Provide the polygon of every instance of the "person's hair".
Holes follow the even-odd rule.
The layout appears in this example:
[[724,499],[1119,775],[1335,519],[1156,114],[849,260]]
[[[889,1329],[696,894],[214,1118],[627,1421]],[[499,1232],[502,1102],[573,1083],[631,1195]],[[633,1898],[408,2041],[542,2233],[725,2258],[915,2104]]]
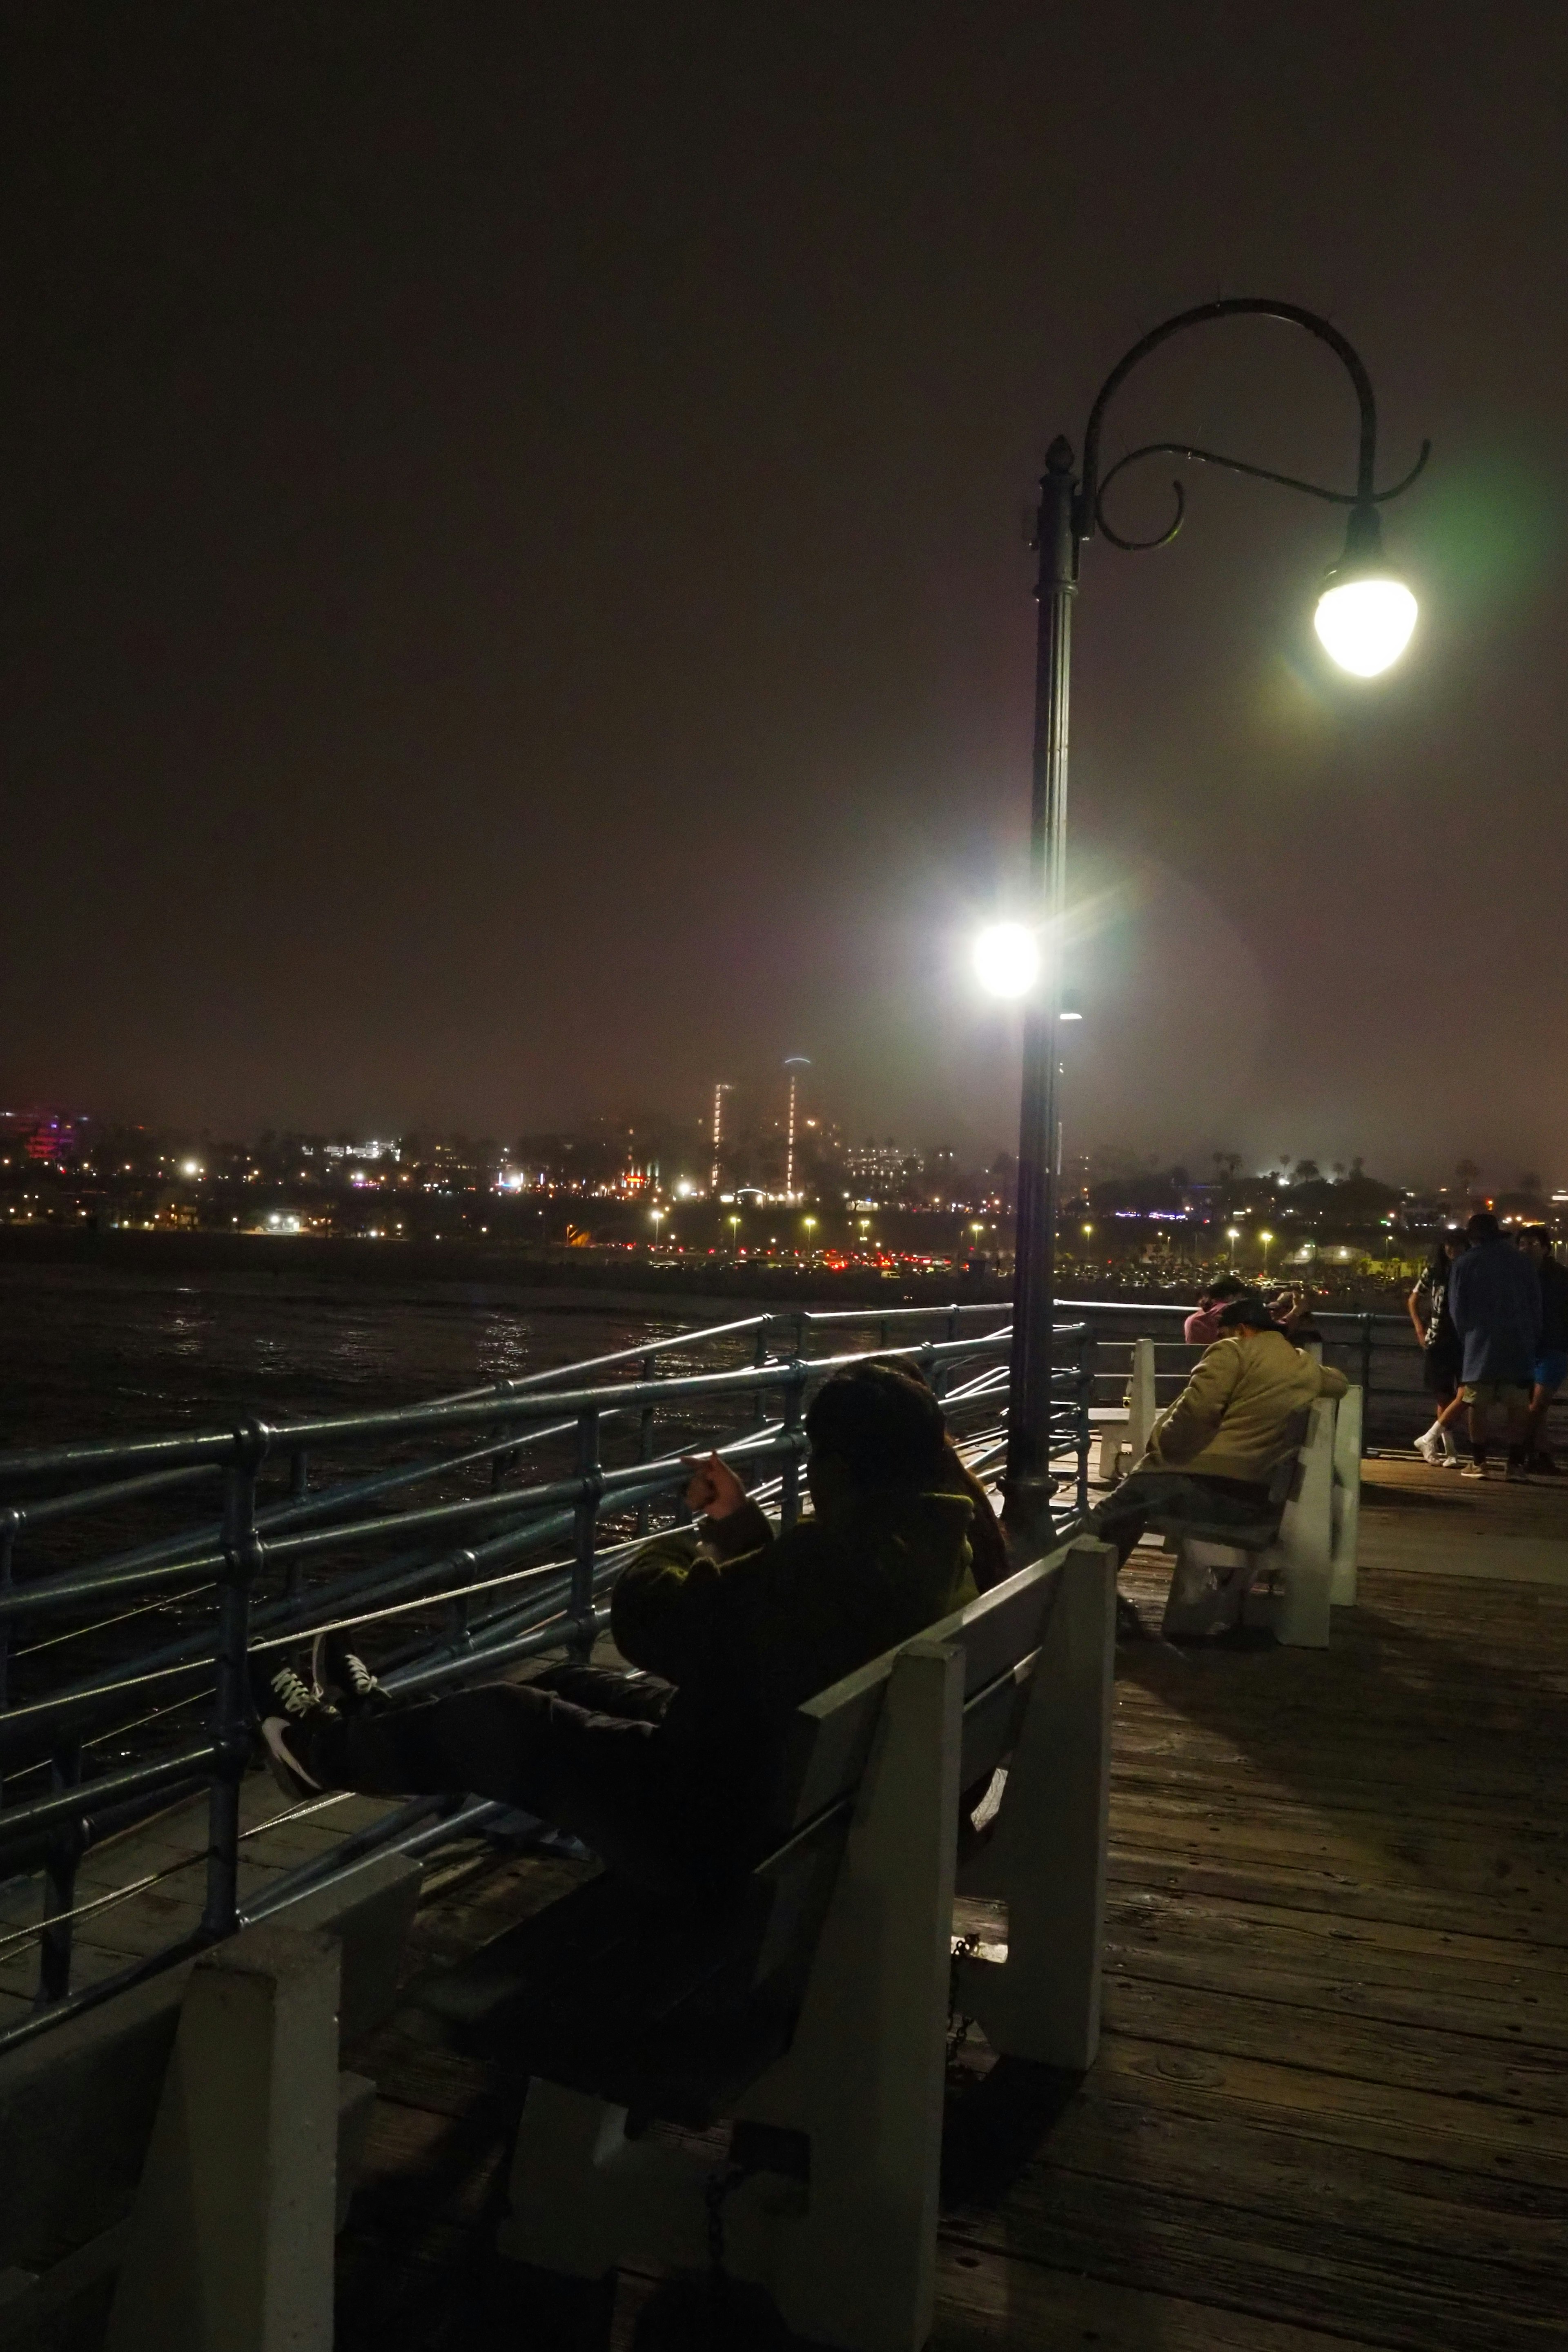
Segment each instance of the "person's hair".
[[1542,1223],[1523,1227],[1521,1237],[1525,1240],[1539,1243],[1550,1255],[1553,1246],[1553,1238],[1549,1227]]
[[1434,1283],[1444,1281],[1448,1271],[1450,1254],[1456,1255],[1463,1253],[1469,1246],[1468,1234],[1461,1228],[1452,1227],[1443,1231],[1438,1237],[1426,1268],[1427,1276]]
[[1275,1328],[1273,1316],[1268,1304],[1258,1292],[1244,1290],[1226,1304],[1218,1318],[1221,1330],[1243,1327],[1258,1329]]
[[1466,1234],[1472,1243],[1500,1239],[1500,1226],[1494,1213],[1485,1211],[1478,1211],[1467,1220]]
[[1205,1286],[1200,1294],[1199,1305],[1212,1305],[1246,1294],[1247,1285],[1239,1277],[1228,1274],[1218,1276]]
[[868,1361],[847,1367],[830,1377],[817,1391],[805,1413],[805,1429],[815,1454],[838,1460],[855,1486],[866,1488],[918,1485],[939,1472],[943,1459],[947,1426],[939,1402],[919,1375],[885,1362]]

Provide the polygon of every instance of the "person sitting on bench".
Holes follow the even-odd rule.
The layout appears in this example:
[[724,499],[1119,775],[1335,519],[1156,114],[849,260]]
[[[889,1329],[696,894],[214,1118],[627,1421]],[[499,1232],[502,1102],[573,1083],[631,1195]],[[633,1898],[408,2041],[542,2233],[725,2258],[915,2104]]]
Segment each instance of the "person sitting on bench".
[[789,1718],[801,1702],[977,1597],[970,1562],[971,1498],[951,1488],[943,1414],[931,1391],[889,1368],[851,1366],[826,1380],[806,1410],[807,1481],[815,1513],[780,1535],[717,1454],[695,1464],[686,1496],[699,1525],[656,1537],[632,1558],[614,1587],[611,1624],[616,1646],[636,1673],[567,1663],[526,1684],[498,1682],[401,1704],[389,1696],[338,1633],[317,1637],[308,1674],[257,1658],[252,1685],[263,1740],[277,1779],[295,1798],[331,1789],[389,1797],[468,1792],[516,1807],[584,1841],[608,1866],[653,1889],[717,1887],[739,1876],[767,1843],[769,1811]]
[[[1184,1524],[1204,1529],[1217,1541],[1219,1527],[1253,1528],[1268,1514],[1270,1474],[1290,1450],[1290,1423],[1320,1396],[1342,1397],[1349,1387],[1345,1375],[1301,1352],[1272,1318],[1268,1303],[1250,1293],[1230,1300],[1223,1309],[1221,1335],[1205,1351],[1180,1396],[1157,1421],[1141,1463],[1089,1517],[1094,1530],[1115,1546],[1121,1566],[1152,1521],[1175,1532]],[[1131,1604],[1121,1604],[1124,1622]]]

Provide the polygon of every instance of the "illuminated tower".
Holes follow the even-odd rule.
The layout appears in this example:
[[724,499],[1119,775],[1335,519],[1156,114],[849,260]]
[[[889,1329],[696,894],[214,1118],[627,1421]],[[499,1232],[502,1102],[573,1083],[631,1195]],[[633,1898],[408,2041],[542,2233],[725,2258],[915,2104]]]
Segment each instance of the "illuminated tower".
[[797,1091],[797,1074],[800,1069],[812,1066],[807,1056],[786,1057],[784,1067],[790,1072],[789,1082],[786,1143],[785,1197],[792,1202],[795,1197],[795,1156],[796,1128]]
[[722,1097],[733,1088],[729,1083],[721,1082],[715,1085],[713,1095],[711,1130],[712,1162],[710,1175],[710,1189],[717,1194],[720,1181],[720,1152],[722,1130]]

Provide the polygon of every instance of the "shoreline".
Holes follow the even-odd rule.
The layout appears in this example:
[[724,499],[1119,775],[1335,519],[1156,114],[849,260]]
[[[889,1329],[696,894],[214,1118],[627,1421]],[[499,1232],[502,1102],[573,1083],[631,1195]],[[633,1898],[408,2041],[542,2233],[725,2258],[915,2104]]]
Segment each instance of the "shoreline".
[[[1011,1281],[992,1273],[979,1278],[855,1268],[840,1272],[730,1261],[629,1265],[573,1254],[548,1255],[513,1245],[405,1242],[380,1245],[353,1239],[174,1231],[148,1232],[0,1227],[0,1285],[12,1274],[42,1271],[142,1282],[228,1276],[243,1289],[343,1284],[411,1294],[461,1287],[501,1295],[520,1307],[565,1314],[617,1310],[696,1317],[706,1321],[795,1307],[816,1310],[966,1305],[1007,1307],[1011,1303]],[[1107,1304],[1173,1306],[1195,1297],[1196,1279],[1131,1283],[1105,1278],[1095,1286]],[[1400,1313],[1404,1286],[1366,1285],[1341,1295],[1322,1292],[1322,1312]],[[1079,1285],[1068,1275],[1068,1297]]]

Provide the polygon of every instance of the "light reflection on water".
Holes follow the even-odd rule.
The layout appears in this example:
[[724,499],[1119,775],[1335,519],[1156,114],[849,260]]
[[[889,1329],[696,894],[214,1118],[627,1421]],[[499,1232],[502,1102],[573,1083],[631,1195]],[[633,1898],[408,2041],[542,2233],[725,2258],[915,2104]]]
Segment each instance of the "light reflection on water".
[[[74,1267],[2,1267],[0,1278],[0,1448],[41,1445],[167,1427],[226,1425],[245,1410],[280,1419],[386,1407],[533,1372],[677,1332],[695,1318],[595,1305],[526,1303],[494,1286],[458,1283],[396,1286],[217,1273],[199,1284]],[[687,1350],[672,1350],[660,1363],[668,1373],[696,1368]],[[736,1309],[717,1302],[701,1322],[731,1320]]]

